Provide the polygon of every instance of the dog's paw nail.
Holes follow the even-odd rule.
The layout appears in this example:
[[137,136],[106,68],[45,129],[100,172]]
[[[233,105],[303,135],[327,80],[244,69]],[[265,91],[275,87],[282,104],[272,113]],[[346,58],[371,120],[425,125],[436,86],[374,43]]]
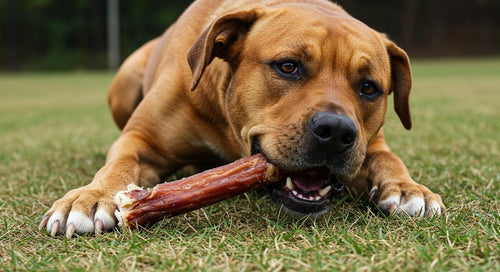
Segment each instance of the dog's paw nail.
[[419,197],[412,197],[407,201],[403,204],[398,207],[397,213],[400,214],[406,214],[413,217],[421,217],[424,215],[425,209],[425,202],[423,198]]
[[76,229],[75,225],[71,223],[67,225],[66,232],[66,236],[67,238],[71,238],[73,235]]
[[400,202],[400,197],[398,196],[391,196],[387,198],[382,200],[379,200],[378,205],[382,211],[388,213],[388,214],[392,214],[398,207]]
[[94,223],[95,227],[95,233],[97,234],[101,234],[103,231],[103,223],[100,219],[96,219]]
[[103,209],[98,209],[94,217],[95,226],[97,229],[97,221],[101,222],[100,223],[101,231],[108,231],[112,229],[116,226],[116,221],[115,217],[111,215]]
[[67,221],[67,225],[72,224],[77,228],[75,228],[75,232],[80,234],[93,232],[94,228],[94,224],[92,220],[87,216],[83,213],[79,211],[71,211],[69,214]]
[[[65,216],[62,212],[56,211],[50,215],[48,216],[48,220],[45,225],[46,230],[53,236],[57,235],[60,230],[64,228],[66,220],[65,221]],[[45,218],[41,221],[41,226],[43,222],[44,224]]]
[[430,202],[429,206],[426,210],[426,214],[425,215],[429,217],[437,216],[441,214],[441,207],[439,203],[435,201],[431,201],[433,202]]
[[57,232],[59,231],[60,221],[58,220],[54,222],[53,221],[50,232],[52,236],[56,236]]
[[379,191],[378,187],[374,187],[370,190],[369,197],[369,202],[373,202],[378,196]]
[[46,226],[48,222],[50,217],[47,215],[45,215],[41,221],[39,225],[39,230],[41,230]]
[[396,212],[397,208],[398,208],[398,204],[397,203],[394,203],[390,204],[390,205],[388,209],[389,214],[391,214],[395,212]]

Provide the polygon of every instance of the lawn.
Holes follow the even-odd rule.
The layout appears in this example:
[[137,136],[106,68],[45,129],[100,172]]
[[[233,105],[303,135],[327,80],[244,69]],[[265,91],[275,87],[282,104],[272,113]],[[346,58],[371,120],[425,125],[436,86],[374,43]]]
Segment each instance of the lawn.
[[0,270],[59,271],[89,270],[94,271],[256,271],[336,271],[488,271],[500,271],[500,185],[500,59],[487,59],[432,61],[413,61],[414,87],[411,100],[414,125],[412,131],[405,131],[390,107],[385,132],[390,147],[403,158],[415,179],[441,195],[448,209],[441,217],[418,219],[394,216],[384,217],[367,206],[364,199],[346,194],[337,198],[331,212],[318,219],[304,218],[298,219],[287,216],[274,206],[265,194],[254,192],[181,216],[166,220],[146,230],[121,230],[96,236],[81,236],[71,239],[50,236],[47,232],[38,230],[39,221],[51,204],[69,190],[87,184],[104,162],[107,149],[120,133],[112,121],[106,105],[106,90],[113,74],[80,72],[62,73],[0,74]]

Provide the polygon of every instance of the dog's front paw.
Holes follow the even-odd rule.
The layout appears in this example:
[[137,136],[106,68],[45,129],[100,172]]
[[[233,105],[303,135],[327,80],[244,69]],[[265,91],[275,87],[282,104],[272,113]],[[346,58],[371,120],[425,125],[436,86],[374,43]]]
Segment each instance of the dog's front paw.
[[65,233],[67,237],[72,237],[74,233],[82,234],[87,233],[107,231],[115,227],[117,222],[114,216],[114,212],[117,208],[113,202],[111,194],[101,189],[92,188],[91,186],[87,186],[69,191],[64,197],[56,201],[45,215],[42,220],[39,227],[41,229],[46,228],[52,235],[63,234]]
[[428,188],[413,181],[393,181],[389,182],[387,181],[375,186],[369,192],[370,202],[375,201],[378,207],[383,211],[387,213],[406,214],[415,217],[430,216],[438,215],[445,211],[445,207],[439,195],[432,192]]

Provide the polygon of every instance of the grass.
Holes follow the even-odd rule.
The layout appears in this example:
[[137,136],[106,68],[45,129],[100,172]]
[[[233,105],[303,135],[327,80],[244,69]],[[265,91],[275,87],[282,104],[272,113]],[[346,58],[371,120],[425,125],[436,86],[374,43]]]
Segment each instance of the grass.
[[403,158],[415,179],[441,194],[448,210],[442,217],[415,219],[394,216],[384,217],[367,207],[363,199],[346,195],[337,198],[331,213],[315,220],[309,218],[295,219],[285,215],[271,203],[265,194],[254,192],[181,216],[160,223],[149,229],[134,231],[123,230],[96,236],[80,236],[76,238],[52,237],[37,228],[40,219],[53,202],[70,189],[87,184],[104,162],[106,150],[120,133],[112,122],[105,101],[105,92],[113,74],[102,73],[0,74],[0,270],[11,271],[27,270],[32,271],[148,271],[153,270],[174,271],[319,271],[467,271],[500,271],[500,207],[499,203],[500,161],[500,95],[497,88],[500,84],[500,59],[472,59],[474,60],[415,61],[412,100],[414,127],[410,132],[404,131],[392,109],[388,114],[385,133],[392,150]]

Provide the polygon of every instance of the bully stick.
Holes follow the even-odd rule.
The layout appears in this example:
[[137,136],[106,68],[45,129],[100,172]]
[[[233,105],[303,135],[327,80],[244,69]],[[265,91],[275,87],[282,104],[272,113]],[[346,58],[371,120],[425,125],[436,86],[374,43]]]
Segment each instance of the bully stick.
[[265,184],[278,181],[278,173],[277,168],[268,162],[262,154],[257,154],[250,157],[243,158],[227,165],[219,167],[176,181],[160,184],[150,189],[143,189],[133,184],[129,185],[128,190],[117,193],[114,200],[119,210],[115,214],[122,226],[133,227],[150,225],[164,218],[174,216],[207,206],[235,196]]

